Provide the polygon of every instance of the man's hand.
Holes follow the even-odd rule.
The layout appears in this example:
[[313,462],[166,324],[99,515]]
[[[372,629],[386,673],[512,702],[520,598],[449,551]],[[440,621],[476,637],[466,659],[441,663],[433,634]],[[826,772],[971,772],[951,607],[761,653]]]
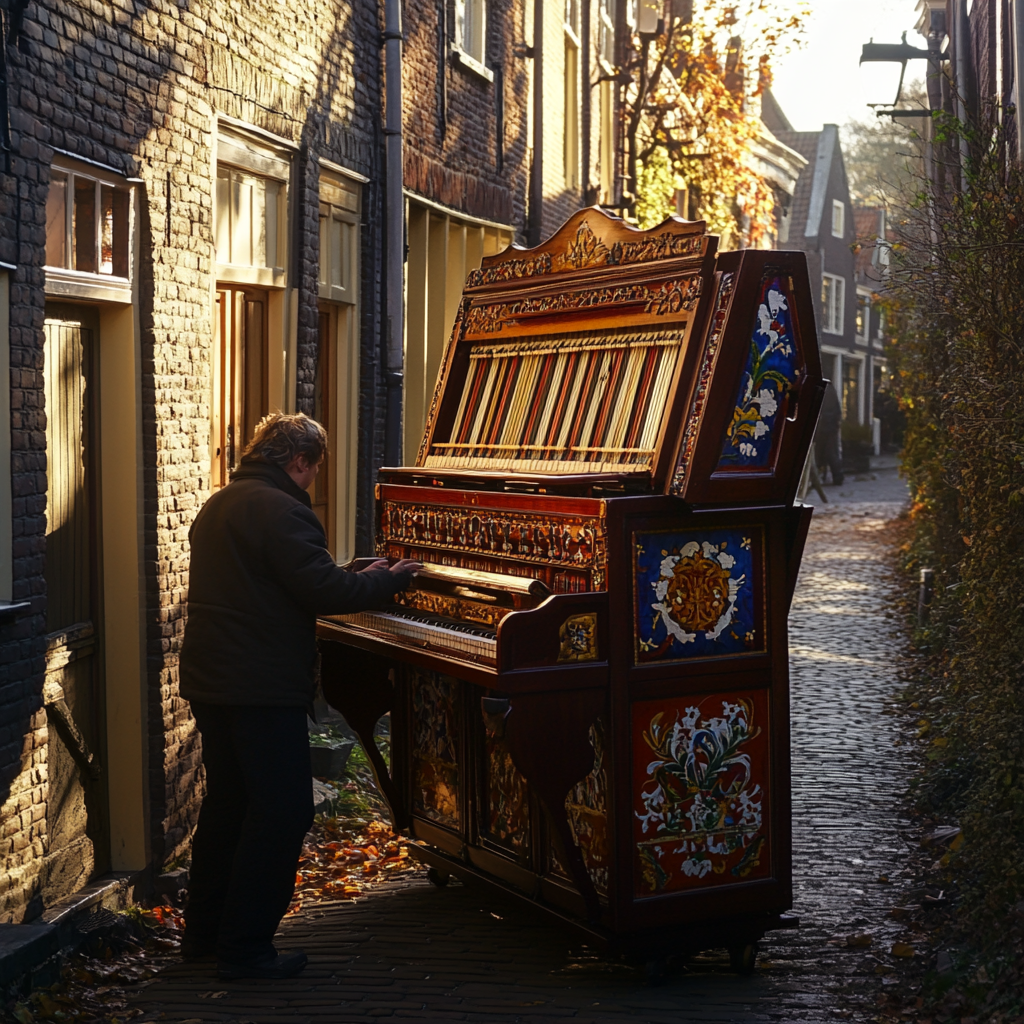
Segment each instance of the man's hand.
[[422,569],[423,565],[419,561],[412,559],[401,559],[388,568],[394,574],[400,574],[407,573],[413,576]]
[[371,563],[364,568],[360,572],[379,571],[387,570],[396,574],[408,573],[414,575],[423,568],[422,563],[412,559],[402,559],[390,566],[386,558],[380,558]]

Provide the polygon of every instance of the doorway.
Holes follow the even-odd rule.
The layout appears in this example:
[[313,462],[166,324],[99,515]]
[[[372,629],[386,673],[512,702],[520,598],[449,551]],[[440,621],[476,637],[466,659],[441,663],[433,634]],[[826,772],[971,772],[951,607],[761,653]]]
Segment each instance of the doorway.
[[89,306],[47,304],[44,326],[44,395],[46,415],[47,482],[45,572],[47,591],[47,643],[44,694],[48,725],[48,845],[43,896],[47,906],[110,868],[109,833],[103,766],[105,750],[103,688],[101,572],[95,384],[99,313]]

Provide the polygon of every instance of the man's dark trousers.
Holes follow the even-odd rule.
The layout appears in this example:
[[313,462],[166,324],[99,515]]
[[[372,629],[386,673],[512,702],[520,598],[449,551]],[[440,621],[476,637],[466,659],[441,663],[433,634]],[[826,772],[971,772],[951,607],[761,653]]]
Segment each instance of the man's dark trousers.
[[314,819],[306,711],[302,708],[215,705],[193,701],[190,705],[202,737],[206,790],[193,843],[188,902],[185,916],[188,939],[194,944],[215,946],[219,961],[236,964],[250,963],[274,955],[273,936],[293,894],[296,868],[303,841]]

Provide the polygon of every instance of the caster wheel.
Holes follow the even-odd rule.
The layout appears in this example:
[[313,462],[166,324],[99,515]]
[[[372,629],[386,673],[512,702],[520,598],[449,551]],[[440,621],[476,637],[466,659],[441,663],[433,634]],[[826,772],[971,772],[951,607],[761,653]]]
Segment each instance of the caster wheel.
[[443,888],[448,885],[450,878],[450,874],[439,871],[436,867],[430,867],[427,873],[427,877],[429,882],[438,888]]
[[742,945],[731,947],[729,951],[731,967],[737,973],[742,976],[750,976],[755,970],[758,947],[757,943],[749,943]]

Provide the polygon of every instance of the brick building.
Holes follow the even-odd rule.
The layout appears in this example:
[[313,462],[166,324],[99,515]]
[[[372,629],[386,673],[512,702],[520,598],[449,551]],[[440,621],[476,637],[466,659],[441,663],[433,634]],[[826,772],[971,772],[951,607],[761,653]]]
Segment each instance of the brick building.
[[[202,784],[197,740],[186,703],[177,696],[177,661],[187,599],[188,527],[210,490],[224,484],[258,418],[274,409],[309,411],[328,423],[333,447],[313,500],[338,560],[371,549],[373,480],[383,456],[387,405],[383,355],[387,301],[383,8],[370,0],[318,0],[298,7],[271,0],[225,5],[208,0],[1,0],[10,134],[2,129],[0,177],[0,922],[30,921],[91,880],[119,873],[146,879],[186,856]],[[403,84],[405,264],[402,400],[404,458],[414,458],[439,359],[465,278],[486,254],[552,229],[585,200],[614,202],[615,96],[609,76],[616,20],[609,0],[553,5],[536,0],[411,0],[405,5]],[[543,186],[530,202],[530,175]]]

